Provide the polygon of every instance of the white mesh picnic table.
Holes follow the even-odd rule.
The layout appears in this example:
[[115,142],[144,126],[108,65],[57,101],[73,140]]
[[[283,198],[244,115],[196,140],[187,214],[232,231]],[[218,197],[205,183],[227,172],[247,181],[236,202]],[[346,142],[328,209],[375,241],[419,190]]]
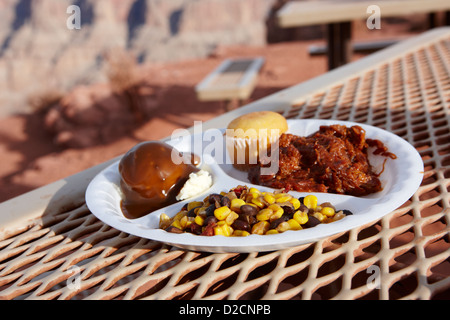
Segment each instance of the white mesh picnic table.
[[[395,133],[413,145],[421,155],[425,168],[423,182],[415,194],[402,206],[375,222],[311,243],[276,251],[244,253],[210,253],[181,250],[166,244],[130,235],[102,223],[87,208],[84,198],[86,187],[93,177],[111,162],[95,167],[0,204],[0,299],[319,299],[430,299],[450,296],[450,237],[450,28],[439,28],[410,39],[358,61],[225,114],[203,124],[203,129],[225,127],[230,120],[241,114],[258,110],[275,110],[289,119],[306,119],[310,118],[347,120],[373,125]],[[368,285],[371,265],[379,269],[381,282],[378,287]]]

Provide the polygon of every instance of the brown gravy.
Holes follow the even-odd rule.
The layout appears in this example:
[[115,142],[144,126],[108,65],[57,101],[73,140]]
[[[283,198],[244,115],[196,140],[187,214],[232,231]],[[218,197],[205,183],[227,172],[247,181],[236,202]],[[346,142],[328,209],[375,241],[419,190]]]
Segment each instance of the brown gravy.
[[[133,219],[141,217],[165,206],[175,203],[177,195],[187,180],[190,173],[200,171],[195,165],[187,163],[175,164],[172,160],[171,156],[173,147],[165,143],[157,141],[150,141],[141,143],[132,148],[124,155],[119,164],[119,172],[121,176],[120,185],[124,198],[121,203],[122,212],[126,218]],[[193,155],[190,156],[191,162],[195,163],[196,157]]]

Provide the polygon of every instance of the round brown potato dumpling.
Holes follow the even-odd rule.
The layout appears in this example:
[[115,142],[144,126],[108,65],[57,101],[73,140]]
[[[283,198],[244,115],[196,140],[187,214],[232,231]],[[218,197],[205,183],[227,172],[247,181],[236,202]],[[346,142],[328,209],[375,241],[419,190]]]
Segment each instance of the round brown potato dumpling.
[[[128,218],[138,218],[153,211],[176,202],[176,197],[180,190],[188,179],[190,173],[199,171],[199,169],[192,164],[183,162],[179,164],[175,164],[172,160],[172,156],[173,152],[178,152],[171,146],[163,142],[155,141],[150,141],[138,144],[131,149],[124,155],[119,164],[119,172],[121,177],[120,186],[124,197],[121,204],[123,215]],[[181,153],[177,154],[181,157]]]

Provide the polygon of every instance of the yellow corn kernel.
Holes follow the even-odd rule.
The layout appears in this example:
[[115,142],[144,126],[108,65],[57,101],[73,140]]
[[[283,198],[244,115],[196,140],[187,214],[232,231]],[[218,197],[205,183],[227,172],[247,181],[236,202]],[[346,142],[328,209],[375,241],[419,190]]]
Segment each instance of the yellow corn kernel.
[[289,230],[301,230],[302,228],[298,222],[294,219],[290,219],[286,222],[289,224]]
[[247,231],[241,230],[234,230],[233,232],[233,236],[247,236],[251,234]]
[[276,200],[277,203],[281,203],[290,201],[292,197],[293,196],[287,195],[279,197]]
[[174,216],[173,220],[180,220],[185,216],[187,215],[187,211],[183,211],[185,210],[179,212]]
[[315,217],[321,222],[323,222],[326,218],[327,217],[323,214],[319,212],[316,212],[312,215]]
[[237,218],[239,218],[239,214],[233,211],[231,211],[225,219],[224,221],[229,225],[232,225]]
[[323,207],[321,211],[321,213],[327,216],[327,217],[331,217],[335,215],[335,210],[333,208],[329,207]]
[[263,235],[269,230],[270,224],[269,222],[265,221],[260,221],[253,225],[251,232],[253,234]]
[[290,229],[290,226],[288,222],[285,221],[281,223],[277,226],[276,230],[280,233],[284,232]]
[[261,208],[262,208],[266,205],[258,198],[254,198],[250,201],[258,207]]
[[224,235],[228,237],[232,235],[234,231],[232,227],[228,225],[222,227],[224,230]]
[[298,199],[293,197],[289,202],[293,204],[291,205],[293,205],[295,210],[297,210],[299,208],[301,204],[299,200]]
[[269,221],[272,222],[276,220],[277,219],[281,218],[282,214],[283,216],[284,210],[282,209],[280,210],[278,210],[273,213],[270,217]]
[[274,196],[277,200],[278,198],[287,196],[289,194],[282,192],[278,192],[280,193],[275,193]]
[[307,212],[296,211],[293,216],[294,219],[301,225],[307,223],[309,219],[308,216]]
[[304,205],[310,209],[316,209],[318,201],[317,197],[313,195],[309,195],[305,197],[303,201]]
[[203,226],[204,220],[204,218],[202,216],[198,215],[197,215],[194,220],[195,223],[201,226]]
[[242,199],[240,199],[236,198],[236,199],[231,200],[231,210],[236,211],[238,211],[241,206],[245,204],[246,204],[244,200]]
[[222,206],[214,210],[214,216],[219,220],[225,220],[228,215],[230,214],[231,210],[231,209],[226,206]]
[[226,221],[219,221],[216,227],[214,227],[214,234],[217,235],[230,236],[233,234],[233,230],[232,227],[231,227],[224,222]]
[[190,218],[186,216],[185,216],[181,219],[180,220],[180,224],[183,230],[184,229],[185,229],[190,226],[192,222],[192,218]]
[[167,214],[163,213],[160,216],[160,220],[159,225],[161,229],[166,229],[171,224],[171,220],[169,216]]
[[195,201],[188,203],[187,207],[187,211],[188,211],[196,207],[198,207],[203,205],[203,202],[199,201]]
[[217,226],[213,228],[214,232],[214,235],[224,235],[224,232],[222,228],[223,227]]
[[253,193],[249,193],[248,192],[247,197],[246,199],[248,200],[255,199],[260,197],[260,194],[259,193],[251,192]]
[[266,208],[261,210],[257,213],[256,217],[258,221],[264,221],[269,220],[274,211],[270,210],[272,209]]
[[183,230],[183,229],[179,220],[174,220],[171,224],[171,226],[175,227],[181,230]]
[[216,235],[219,234],[223,235],[223,226],[227,224],[223,221],[219,221],[214,228],[214,232]]
[[268,235],[273,234],[278,234],[279,232],[275,229],[271,229],[269,230],[264,234]]
[[267,207],[272,210],[276,216],[281,217],[284,212],[283,208],[280,205],[276,204],[272,204]]
[[260,190],[259,190],[256,188],[252,187],[249,189],[249,193],[255,193],[259,195],[261,194]]
[[269,193],[265,193],[263,197],[264,200],[270,205],[270,204],[274,204],[276,200],[273,194]]

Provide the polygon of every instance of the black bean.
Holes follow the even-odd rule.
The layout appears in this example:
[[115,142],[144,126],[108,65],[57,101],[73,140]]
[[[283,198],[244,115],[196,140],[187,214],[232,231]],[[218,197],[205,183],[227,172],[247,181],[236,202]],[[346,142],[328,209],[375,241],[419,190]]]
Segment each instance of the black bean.
[[295,214],[295,209],[293,207],[285,205],[281,206],[281,208],[282,208],[285,215],[293,216],[294,212]]
[[220,203],[223,196],[219,194],[211,194],[209,197],[209,203],[211,204],[215,204],[215,202],[219,202]]
[[208,217],[210,216],[214,216],[214,211],[216,208],[215,204],[210,204],[205,211],[206,212],[206,216]]
[[317,218],[311,215],[309,217],[308,215],[308,220],[304,225],[303,223],[302,227],[307,228],[315,227],[316,226],[321,223]]
[[231,201],[228,197],[224,196],[225,197],[222,197],[221,201],[221,205],[224,206],[230,207],[231,205]]
[[213,215],[211,216],[206,217],[206,219],[205,219],[203,224],[206,226],[211,224],[215,224],[214,225],[218,222],[218,219]]
[[258,213],[258,210],[254,207],[250,205],[242,205],[240,208],[241,215],[242,214],[254,216]]
[[309,211],[308,207],[307,207],[303,204],[301,204],[299,208],[300,211],[303,212],[308,212]]
[[289,220],[291,218],[287,215],[283,215],[283,216],[271,222],[269,229],[276,229],[280,223],[284,222]]
[[252,224],[256,223],[256,217],[249,214],[240,214],[237,220],[241,220],[249,224],[250,225],[254,225]]
[[251,228],[249,223],[243,220],[238,220],[240,219],[236,220],[235,220],[232,225],[232,228],[237,230],[241,230],[249,232],[251,231]]
[[188,211],[187,216],[190,217],[194,217],[196,216],[195,209],[197,209],[201,207],[202,206],[198,206],[196,207],[195,207]]
[[347,216],[348,215],[353,215],[353,213],[349,210],[346,209],[342,210],[345,215]]

